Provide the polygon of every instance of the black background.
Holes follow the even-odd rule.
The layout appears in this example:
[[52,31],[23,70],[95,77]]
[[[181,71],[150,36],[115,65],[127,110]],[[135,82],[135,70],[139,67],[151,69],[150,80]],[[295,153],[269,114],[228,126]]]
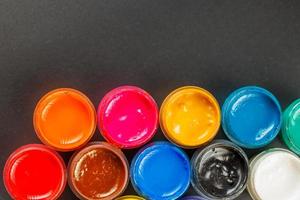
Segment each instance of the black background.
[[[206,88],[214,94],[221,104],[230,91],[244,85],[257,85],[265,87],[276,95],[284,108],[293,100],[300,96],[300,1],[294,0],[271,1],[253,0],[249,1],[239,0],[234,1],[200,0],[92,0],[86,1],[76,0],[0,0],[0,168],[2,172],[5,161],[10,153],[20,146],[29,143],[41,143],[35,135],[32,124],[32,114],[36,103],[41,96],[50,90],[61,87],[71,87],[80,90],[89,96],[96,107],[105,93],[114,87],[126,84],[139,86],[150,92],[160,105],[165,96],[172,90],[182,85],[196,85]],[[76,199],[68,187],[60,199],[66,200]],[[1,179],[0,184],[0,200],[9,199]],[[153,140],[164,139],[160,130]],[[137,150],[125,151],[130,159]],[[97,129],[93,140],[102,140]],[[269,146],[283,146],[278,139]],[[246,191],[239,199],[250,199]],[[67,162],[71,153],[62,153]],[[261,150],[247,152],[250,157]],[[223,133],[221,129],[218,138],[224,138]],[[125,193],[133,193],[131,187]],[[190,156],[194,151],[188,151]]]

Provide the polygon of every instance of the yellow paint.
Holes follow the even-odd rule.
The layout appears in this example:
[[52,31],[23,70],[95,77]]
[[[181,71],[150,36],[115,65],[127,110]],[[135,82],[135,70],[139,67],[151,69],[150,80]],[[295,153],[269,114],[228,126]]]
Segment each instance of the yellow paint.
[[162,105],[160,111],[160,125],[166,137],[177,145],[187,148],[194,148],[206,143],[214,138],[220,126],[221,117],[219,104],[212,94],[202,88],[193,86],[186,86],[177,89],[167,96]]
[[126,195],[128,196],[124,196],[114,199],[117,200],[146,200],[143,198],[138,196],[130,195]]

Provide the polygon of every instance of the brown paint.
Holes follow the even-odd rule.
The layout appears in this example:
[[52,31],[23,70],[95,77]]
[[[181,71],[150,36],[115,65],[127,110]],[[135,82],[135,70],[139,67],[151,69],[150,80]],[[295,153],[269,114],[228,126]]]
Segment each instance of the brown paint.
[[114,147],[107,143],[102,142],[100,143],[94,143],[81,150],[81,151],[75,154],[71,160],[69,170],[70,174],[69,179],[70,186],[76,195],[81,199],[101,200],[112,199],[116,197],[121,194],[124,190],[127,184],[128,180],[128,165],[125,157],[123,153],[118,149]]

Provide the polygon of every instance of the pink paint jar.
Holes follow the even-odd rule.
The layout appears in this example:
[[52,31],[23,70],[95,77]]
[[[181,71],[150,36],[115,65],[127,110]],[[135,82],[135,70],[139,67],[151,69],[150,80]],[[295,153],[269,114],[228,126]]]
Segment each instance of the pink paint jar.
[[154,135],[158,126],[158,108],[154,99],[147,92],[140,88],[133,86],[123,86],[116,88],[107,93],[101,101],[98,108],[98,126],[101,133],[106,140],[120,148],[124,148],[129,149],[141,146],[150,140]]

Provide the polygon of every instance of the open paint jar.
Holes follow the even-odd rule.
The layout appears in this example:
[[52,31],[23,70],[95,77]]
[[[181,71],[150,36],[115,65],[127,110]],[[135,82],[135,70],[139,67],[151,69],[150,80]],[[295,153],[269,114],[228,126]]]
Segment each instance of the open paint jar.
[[68,181],[70,187],[74,193],[78,198],[83,200],[87,199],[92,200],[110,200],[115,198],[121,194],[125,189],[128,183],[128,163],[125,156],[122,151],[111,145],[105,142],[95,142],[91,143],[84,148],[77,152],[73,155],[69,162],[68,171],[69,174]]
[[112,143],[120,148],[135,148],[141,146],[150,140],[156,132],[158,125],[158,109],[155,101],[148,93],[140,88],[132,86],[123,86],[114,89],[105,95],[101,101],[98,108],[98,126],[104,138],[111,143]]
[[270,149],[263,152],[253,158],[250,164],[250,168],[249,179],[247,187],[249,193],[254,200],[293,200],[300,199],[300,159],[296,155],[291,152],[287,150],[278,148],[273,148],[275,149]]
[[276,137],[280,130],[281,124],[281,108],[279,103],[275,96],[268,91],[262,88],[254,86],[247,86],[239,89],[230,94],[226,100],[222,108],[222,123],[224,131],[228,138],[235,143],[245,148],[259,148],[268,144]]
[[290,106],[289,104],[288,108],[284,111],[283,116],[282,133],[282,137],[285,143],[288,147],[291,150],[299,155],[300,155],[300,99],[296,99]]
[[33,121],[34,127],[37,135],[43,143],[50,146],[59,151],[71,151],[81,147],[87,143],[94,133],[96,126],[96,111],[91,101],[82,93],[76,90],[68,88],[62,88],[51,91],[41,98],[36,107],[34,112]]
[[36,144],[30,144],[21,147],[12,153],[6,162],[3,173],[3,178],[4,184],[6,188],[12,199],[25,200],[29,199],[42,200],[54,200],[59,198],[65,187],[67,179],[66,168],[64,162],[57,152],[44,145]]
[[195,190],[199,195],[211,200],[229,200],[234,199],[240,195],[244,190],[246,186],[248,175],[248,160],[246,155],[243,150],[236,145],[228,141],[224,140],[216,140],[215,142],[208,146],[203,149],[200,149],[195,152],[191,161],[192,173],[192,184]]
[[127,196],[123,196],[115,199],[116,200],[146,200],[143,198],[138,196],[132,195],[125,195]]
[[168,142],[155,142],[148,145],[141,149],[135,156],[131,164],[131,181],[133,186],[137,193],[143,197],[148,200],[171,200],[176,199],[183,195],[188,188],[190,180],[190,165],[188,157],[183,151],[174,145]]
[[177,89],[168,95],[165,99],[160,110],[160,125],[163,132],[166,137],[175,144],[184,148],[195,148],[207,143],[213,139],[217,133],[218,129],[219,129],[221,116],[219,105],[217,101],[211,93],[202,88],[193,86],[186,86]]

